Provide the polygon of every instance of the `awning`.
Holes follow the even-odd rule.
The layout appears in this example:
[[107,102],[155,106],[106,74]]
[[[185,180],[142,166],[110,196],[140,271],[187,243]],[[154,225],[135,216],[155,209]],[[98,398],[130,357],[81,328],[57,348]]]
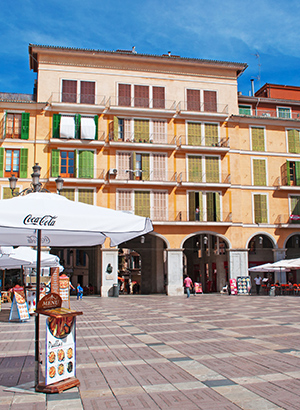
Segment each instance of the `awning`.
[[96,126],[95,123],[94,119],[92,118],[81,117],[81,139],[87,139],[91,140],[95,139]]
[[60,122],[60,138],[75,138],[75,124],[74,117],[66,116],[62,116]]

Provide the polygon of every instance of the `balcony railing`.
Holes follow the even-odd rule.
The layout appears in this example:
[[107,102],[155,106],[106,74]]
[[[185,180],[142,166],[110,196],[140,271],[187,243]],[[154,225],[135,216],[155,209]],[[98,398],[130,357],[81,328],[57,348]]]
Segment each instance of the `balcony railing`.
[[153,170],[152,171],[125,169],[125,170],[112,169],[108,171],[108,179],[112,180],[123,181],[149,181],[153,182],[162,183],[173,182],[175,185],[177,182],[177,173],[166,171],[165,172],[161,171]]
[[231,182],[231,175],[227,173],[208,173],[198,174],[198,175],[186,172],[182,172],[178,174],[178,182],[180,183],[211,184],[230,184]]
[[219,140],[218,139],[218,138],[213,139],[208,137],[202,137],[191,135],[181,135],[177,138],[177,142],[178,146],[186,145],[191,146],[212,147],[218,147],[229,148],[229,139],[223,138]]
[[248,112],[244,112],[239,115],[252,116],[265,117],[287,119],[299,119],[300,121],[300,113],[286,112],[284,113],[278,112],[275,110],[255,109],[252,110]]
[[106,99],[105,96],[101,95],[90,94],[90,95],[85,94],[69,93],[59,93],[53,92],[48,100],[48,103],[54,103],[75,104],[80,104],[99,105],[104,107]]
[[[63,179],[69,179],[67,178],[73,179],[75,178],[79,180],[82,179],[96,179],[103,180],[105,179],[106,171],[103,169],[96,169],[93,167],[78,167],[73,169],[69,167],[68,171],[70,171],[68,173],[64,173],[64,172],[61,168],[59,173]],[[52,173],[52,167],[50,167],[50,174],[51,178],[55,178],[54,177]]]
[[157,110],[169,110],[176,111],[176,102],[172,100],[167,100],[163,99],[161,100],[155,99],[141,98],[121,97],[112,96],[107,99],[106,104],[106,108],[117,107],[124,107],[143,108]]
[[172,145],[176,145],[176,137],[174,137],[173,133],[172,135],[152,133],[150,134],[140,134],[136,135],[133,133],[118,133],[117,139],[115,139],[115,135],[112,131],[110,134],[109,132],[109,141],[114,142],[123,143],[121,142],[128,143],[146,143],[166,145],[167,144]]
[[279,214],[276,219],[275,223],[278,224],[294,224],[299,225],[300,223],[300,215],[292,214]]
[[222,114],[226,115],[227,113],[228,115],[228,105],[226,104],[215,104],[201,103],[185,101],[180,101],[177,106],[177,110],[178,112],[182,111],[186,111],[198,113]]
[[201,223],[214,222],[232,222],[232,213],[230,212],[222,212],[216,213],[204,211],[202,212],[196,212],[192,214],[189,213],[185,211],[179,211],[176,216],[175,220],[179,222],[181,221],[186,222],[197,222]]
[[75,136],[74,138],[70,137],[69,138],[65,137],[62,138],[53,136],[53,129],[51,128],[49,133],[48,134],[48,139],[54,139],[58,142],[59,140],[64,141],[71,141],[69,142],[75,141],[79,141],[79,140],[84,142],[84,141],[88,143],[88,142],[93,141],[101,141],[103,142],[107,140],[106,135],[107,134],[103,131],[98,130],[97,139],[94,138],[92,139],[81,138],[80,135],[80,126],[76,126],[75,124]]

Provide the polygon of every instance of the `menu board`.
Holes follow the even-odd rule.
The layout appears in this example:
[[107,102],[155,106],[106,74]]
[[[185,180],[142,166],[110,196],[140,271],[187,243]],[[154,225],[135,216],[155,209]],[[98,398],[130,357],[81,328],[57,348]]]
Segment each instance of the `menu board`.
[[65,275],[61,275],[59,279],[59,294],[62,300],[62,301],[66,301],[69,302],[70,298],[70,290],[69,277]]
[[46,322],[46,376],[45,380],[47,385],[67,379],[75,376],[76,363],[75,346],[75,339],[76,318],[72,316],[55,317],[49,316]]
[[251,288],[250,277],[248,276],[244,276],[246,277],[238,277],[237,280],[237,293],[240,294],[249,294]]
[[196,281],[194,284],[195,293],[203,293],[202,288],[202,283],[198,283]]
[[14,294],[13,301],[11,307],[9,318],[9,321],[14,320],[21,320],[19,321],[29,320],[30,318],[28,307],[25,297],[24,291],[24,287],[17,286],[12,289]]
[[27,302],[30,315],[31,314],[33,314],[35,310],[36,306],[36,291],[32,289],[27,289],[26,292]]
[[237,280],[235,279],[230,279],[230,291],[232,295],[237,295]]
[[51,293],[54,293],[59,294],[60,289],[59,288],[59,268],[51,268]]

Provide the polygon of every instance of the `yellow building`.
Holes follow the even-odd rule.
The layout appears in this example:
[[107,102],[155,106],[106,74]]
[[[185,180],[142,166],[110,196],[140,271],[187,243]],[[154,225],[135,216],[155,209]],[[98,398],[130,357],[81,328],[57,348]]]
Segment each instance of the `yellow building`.
[[[38,74],[33,96],[0,94],[2,134],[0,153],[0,172],[1,198],[9,197],[8,178],[12,173],[18,177],[18,189],[23,190],[30,182],[31,167],[38,162],[42,168],[41,182],[51,191],[55,191],[55,180],[59,174],[64,180],[63,194],[70,199],[151,217],[155,232],[123,244],[119,249],[105,247],[88,249],[56,249],[73,281],[87,286],[91,283],[102,296],[107,296],[113,287],[105,268],[111,262],[116,282],[121,255],[130,255],[131,251],[140,256],[140,263],[135,280],[139,282],[142,293],[183,294],[183,275],[188,272],[194,281],[201,283],[205,292],[220,290],[230,278],[248,275],[249,265],[272,261],[297,254],[298,243],[297,226],[289,217],[297,201],[298,186],[282,182],[281,173],[292,162],[297,163],[297,153],[289,151],[287,142],[297,131],[297,119],[287,117],[284,103],[275,103],[271,96],[238,97],[237,78],[247,68],[246,64],[185,58],[169,54],[158,56],[139,54],[133,49],[113,52],[34,45],[29,45],[30,68]],[[265,105],[275,109],[275,116],[261,115],[257,110],[263,98]]]

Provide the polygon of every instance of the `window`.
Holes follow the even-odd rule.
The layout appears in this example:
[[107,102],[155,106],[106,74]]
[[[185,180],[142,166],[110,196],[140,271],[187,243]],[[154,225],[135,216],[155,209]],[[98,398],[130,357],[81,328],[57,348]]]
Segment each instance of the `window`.
[[213,221],[218,222],[221,220],[220,217],[220,194],[217,192],[207,192],[206,195],[207,218],[207,221]]
[[188,180],[191,182],[201,182],[203,181],[202,172],[202,157],[200,156],[194,156],[190,155],[192,156],[188,156]]
[[3,136],[7,138],[24,139],[29,139],[29,125],[30,113],[6,113],[2,121],[2,130]]
[[[53,149],[52,152],[52,157],[51,176],[56,177],[60,175],[67,178],[89,178],[89,179],[94,177],[94,152],[86,150],[64,151],[57,150]],[[78,165],[76,168],[76,162]]]
[[201,132],[202,124],[200,123],[188,122],[187,127],[188,125],[188,145],[198,146],[202,145],[201,142]]
[[255,151],[265,151],[265,145],[264,128],[260,127],[251,127],[251,136],[252,150]]
[[94,203],[94,191],[91,189],[78,189],[78,202],[81,202],[87,204],[93,205]]
[[219,222],[221,221],[220,202],[221,197],[219,192],[208,192],[194,191],[188,193],[188,197],[189,221],[202,221]]
[[[157,143],[167,143],[166,125],[166,121],[162,120],[153,120],[152,123],[153,132],[150,138],[150,142]],[[151,127],[151,122],[150,125]]]
[[283,107],[277,107],[277,113],[279,118],[291,118],[291,108]]
[[300,161],[289,161],[287,160],[281,167],[281,173],[282,183],[283,185],[294,186],[300,186]]
[[[9,199],[13,197],[12,194],[12,192],[10,188],[8,187],[3,187],[2,198],[3,199]],[[19,193],[19,188],[17,188],[16,187],[15,192]]]
[[5,149],[1,147],[0,150],[0,177],[8,177],[13,174],[17,177],[23,178],[27,178],[28,158],[28,149]]
[[121,106],[131,106],[131,85],[129,84],[119,84],[118,87],[118,105]]
[[133,153],[133,166],[134,174],[136,179],[149,180],[150,180],[150,155],[146,153],[141,153],[143,154],[137,153]]
[[154,191],[153,194],[153,211],[151,217],[153,220],[157,220],[161,221],[167,219],[167,196],[165,192],[158,191]]
[[206,177],[206,182],[211,183],[215,182],[219,182],[219,157],[211,157],[207,156],[208,157],[205,157]]
[[109,137],[111,141],[115,141],[155,143],[167,143],[166,125],[166,121],[162,120],[151,120],[126,119],[115,117],[114,116],[114,120],[109,124]]
[[219,141],[218,130],[218,124],[204,124],[205,130],[205,146],[217,146]]
[[72,201],[75,201],[75,189],[72,189],[64,188],[60,191],[60,195],[61,195]]
[[80,103],[87,104],[95,104],[95,82],[87,81],[81,81],[81,88],[80,99]]
[[[188,122],[187,125],[188,145],[199,146],[205,145],[206,146],[218,146],[219,142],[219,124],[208,123]],[[204,138],[201,136],[204,135]]]
[[167,201],[168,197],[166,191],[148,191],[136,190],[138,191],[130,190],[118,190],[117,193],[117,209],[129,212],[138,215],[146,217],[150,217],[154,220],[167,220],[167,213],[168,207]]
[[163,87],[153,86],[152,90],[153,96],[153,108],[164,109],[165,107],[165,88]]
[[135,209],[135,214],[144,217],[150,217],[150,192],[146,191],[135,191],[134,199]]
[[216,91],[210,91],[204,90],[204,111],[207,112],[217,112],[217,95]]
[[134,138],[135,142],[148,142],[150,141],[149,134],[149,120],[134,120]]
[[146,153],[124,152],[118,152],[117,155],[118,179],[128,179],[132,180],[134,179],[143,180],[164,181],[166,180],[167,160],[166,154],[161,154],[157,153],[153,154]]
[[266,160],[264,159],[253,159],[253,185],[258,186],[266,186]]
[[300,223],[300,221],[298,217],[300,217],[300,196],[290,196],[290,218],[293,224],[294,223]]
[[167,159],[165,154],[154,154],[152,155],[153,163],[153,170],[151,179],[155,181],[165,181],[166,179],[166,172],[167,166],[166,159]]
[[200,90],[188,89],[187,90],[187,110],[190,111],[200,111]]
[[254,194],[254,222],[257,223],[266,223],[268,222],[267,205],[267,196],[263,194]]
[[77,102],[77,80],[62,80],[62,102],[75,103]]
[[239,114],[242,115],[252,115],[252,108],[251,106],[243,105],[239,105]]
[[134,106],[137,107],[149,108],[149,86],[135,85],[134,88]]
[[52,136],[53,138],[80,139],[85,139],[89,140],[98,138],[98,116],[90,117],[86,116],[82,116],[79,114],[73,115],[69,115],[53,114],[53,123]]
[[190,192],[188,193],[188,197],[189,205],[188,203],[189,215],[189,221],[203,221],[203,193],[201,192]]
[[293,153],[300,153],[300,131],[296,129],[290,129],[287,131],[288,137],[288,152]]
[[128,190],[123,190],[118,192],[118,210],[121,210],[129,212],[133,212],[132,199],[132,191]]

